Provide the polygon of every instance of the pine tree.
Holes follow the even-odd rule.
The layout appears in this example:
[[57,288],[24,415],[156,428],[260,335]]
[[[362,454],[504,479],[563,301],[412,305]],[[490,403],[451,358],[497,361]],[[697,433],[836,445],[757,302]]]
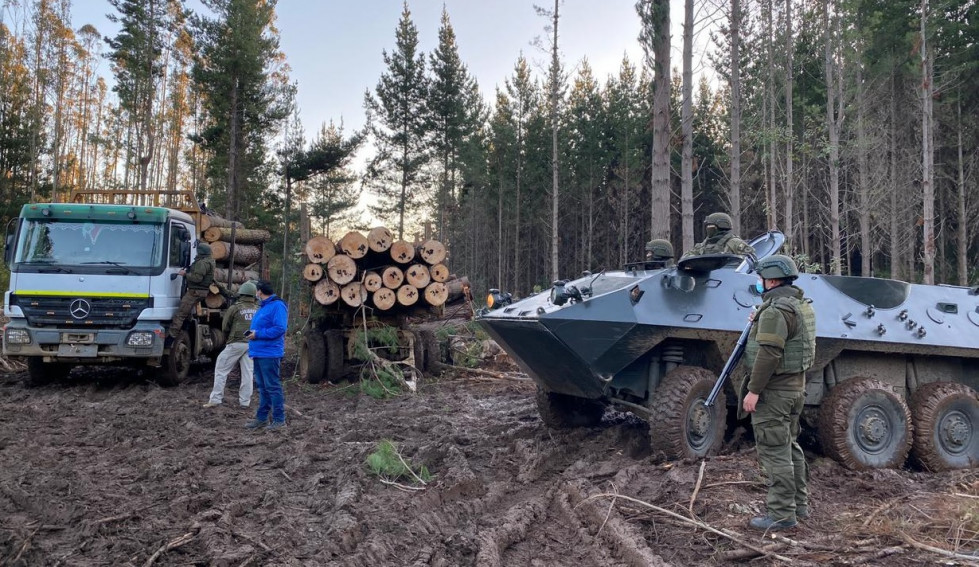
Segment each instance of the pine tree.
[[369,130],[375,144],[377,153],[368,165],[366,176],[369,186],[379,199],[378,204],[369,206],[369,211],[383,219],[397,219],[397,236],[403,240],[405,232],[405,217],[417,211],[421,205],[421,193],[425,185],[425,166],[429,163],[426,97],[427,91],[424,54],[418,50],[418,34],[405,1],[396,33],[396,50],[390,54],[385,50],[382,54],[387,70],[382,74],[373,95],[368,91],[365,95],[365,105],[368,115]]

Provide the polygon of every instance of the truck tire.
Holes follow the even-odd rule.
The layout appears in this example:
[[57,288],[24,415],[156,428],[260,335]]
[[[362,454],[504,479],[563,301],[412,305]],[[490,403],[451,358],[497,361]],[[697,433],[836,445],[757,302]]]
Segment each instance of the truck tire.
[[878,379],[862,377],[849,379],[834,387],[823,401],[819,410],[818,425],[820,442],[825,453],[846,467],[855,470],[898,468],[904,464],[910,450],[912,439],[912,425],[910,411],[901,394],[891,385]]
[[427,372],[432,370],[436,363],[442,363],[441,348],[436,335],[434,331],[422,330],[420,336],[424,350],[424,357],[425,361],[423,370]]
[[299,361],[299,378],[313,384],[318,384],[323,380],[327,364],[326,360],[327,356],[326,352],[325,337],[323,334],[317,331],[309,331],[304,333],[300,346]]
[[343,332],[338,330],[329,330],[324,333],[326,352],[326,365],[324,377],[327,381],[334,383],[339,381],[345,376],[345,368],[344,364],[345,356],[345,342]]
[[654,457],[663,457],[667,459],[702,458],[716,452],[722,444],[726,426],[727,407],[725,395],[722,391],[713,406],[709,408],[704,405],[717,377],[707,369],[690,366],[678,366],[666,374],[654,392],[650,409],[654,412],[649,422],[650,442]]
[[26,385],[30,387],[36,387],[43,386],[68,377],[73,365],[66,363],[44,363],[42,357],[29,357],[27,362],[28,374]]
[[175,387],[184,382],[188,377],[192,356],[192,350],[189,335],[182,329],[171,345],[168,353],[163,358],[161,366],[157,372],[157,382],[164,387]]
[[921,386],[911,397],[911,408],[914,431],[912,446],[912,456],[927,471],[941,471],[979,466],[979,393],[964,384],[945,382],[936,382]]
[[599,424],[605,411],[605,404],[598,400],[589,399],[551,392],[547,392],[538,386],[536,400],[540,416],[543,422],[547,427],[559,429],[564,428],[593,426]]

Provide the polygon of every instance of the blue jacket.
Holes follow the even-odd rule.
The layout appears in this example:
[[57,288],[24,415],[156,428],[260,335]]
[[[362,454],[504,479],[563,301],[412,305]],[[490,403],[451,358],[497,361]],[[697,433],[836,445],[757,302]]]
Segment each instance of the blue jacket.
[[284,354],[284,338],[287,328],[288,313],[286,303],[278,296],[273,294],[261,302],[260,306],[252,319],[250,328],[255,334],[248,344],[249,356],[253,358],[282,358]]

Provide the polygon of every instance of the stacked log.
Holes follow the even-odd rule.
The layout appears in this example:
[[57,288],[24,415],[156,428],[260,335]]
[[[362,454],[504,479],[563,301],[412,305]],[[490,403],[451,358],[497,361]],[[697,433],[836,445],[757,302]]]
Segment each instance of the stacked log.
[[[239,222],[230,220],[211,214],[201,216],[199,239],[210,245],[216,265],[214,276],[215,282],[232,293],[236,293],[238,288],[242,283],[259,280],[264,244],[271,239],[268,230],[247,228]],[[204,301],[209,308],[220,308],[225,302],[225,298],[219,293],[220,289],[215,284]],[[232,260],[232,237],[234,242]]]
[[443,243],[433,239],[418,243],[396,240],[389,229],[382,226],[371,229],[367,234],[352,230],[335,242],[324,236],[314,236],[306,244],[307,262],[302,275],[311,284],[314,300],[323,305],[336,305],[338,309],[355,309],[364,305],[381,312],[410,314],[413,310],[441,307],[450,298],[450,288],[447,284],[455,278],[446,264],[447,251]]

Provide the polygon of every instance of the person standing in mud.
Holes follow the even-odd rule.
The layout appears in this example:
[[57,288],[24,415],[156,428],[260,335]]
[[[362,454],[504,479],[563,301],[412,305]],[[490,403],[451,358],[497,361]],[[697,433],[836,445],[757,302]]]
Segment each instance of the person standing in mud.
[[759,261],[755,267],[764,290],[762,306],[753,315],[755,323],[750,330],[745,352],[745,357],[750,373],[741,389],[744,393],[738,416],[750,415],[760,464],[766,475],[769,488],[766,501],[767,515],[751,518],[750,527],[765,531],[795,527],[798,519],[808,517],[808,466],[797,438],[800,432],[800,419],[805,399],[805,372],[813,364],[815,352],[815,314],[810,300],[804,297],[803,290],[793,284],[799,274],[794,259],[783,255],[773,255]]
[[260,305],[253,317],[250,327],[244,336],[248,342],[248,352],[253,361],[255,382],[259,393],[259,405],[255,418],[246,424],[247,429],[256,429],[264,426],[268,430],[275,430],[285,426],[284,397],[280,376],[281,361],[284,355],[284,338],[287,328],[288,316],[286,303],[275,294],[271,283],[261,280],[256,286]]
[[249,407],[253,389],[253,362],[249,355],[249,344],[245,337],[258,308],[255,297],[257,292],[256,284],[247,282],[240,286],[238,301],[226,311],[222,321],[222,329],[227,339],[227,344],[218,356],[215,365],[213,388],[208,401],[202,406],[206,408],[216,407],[222,404],[227,376],[237,364],[240,370],[239,405],[243,408]]

